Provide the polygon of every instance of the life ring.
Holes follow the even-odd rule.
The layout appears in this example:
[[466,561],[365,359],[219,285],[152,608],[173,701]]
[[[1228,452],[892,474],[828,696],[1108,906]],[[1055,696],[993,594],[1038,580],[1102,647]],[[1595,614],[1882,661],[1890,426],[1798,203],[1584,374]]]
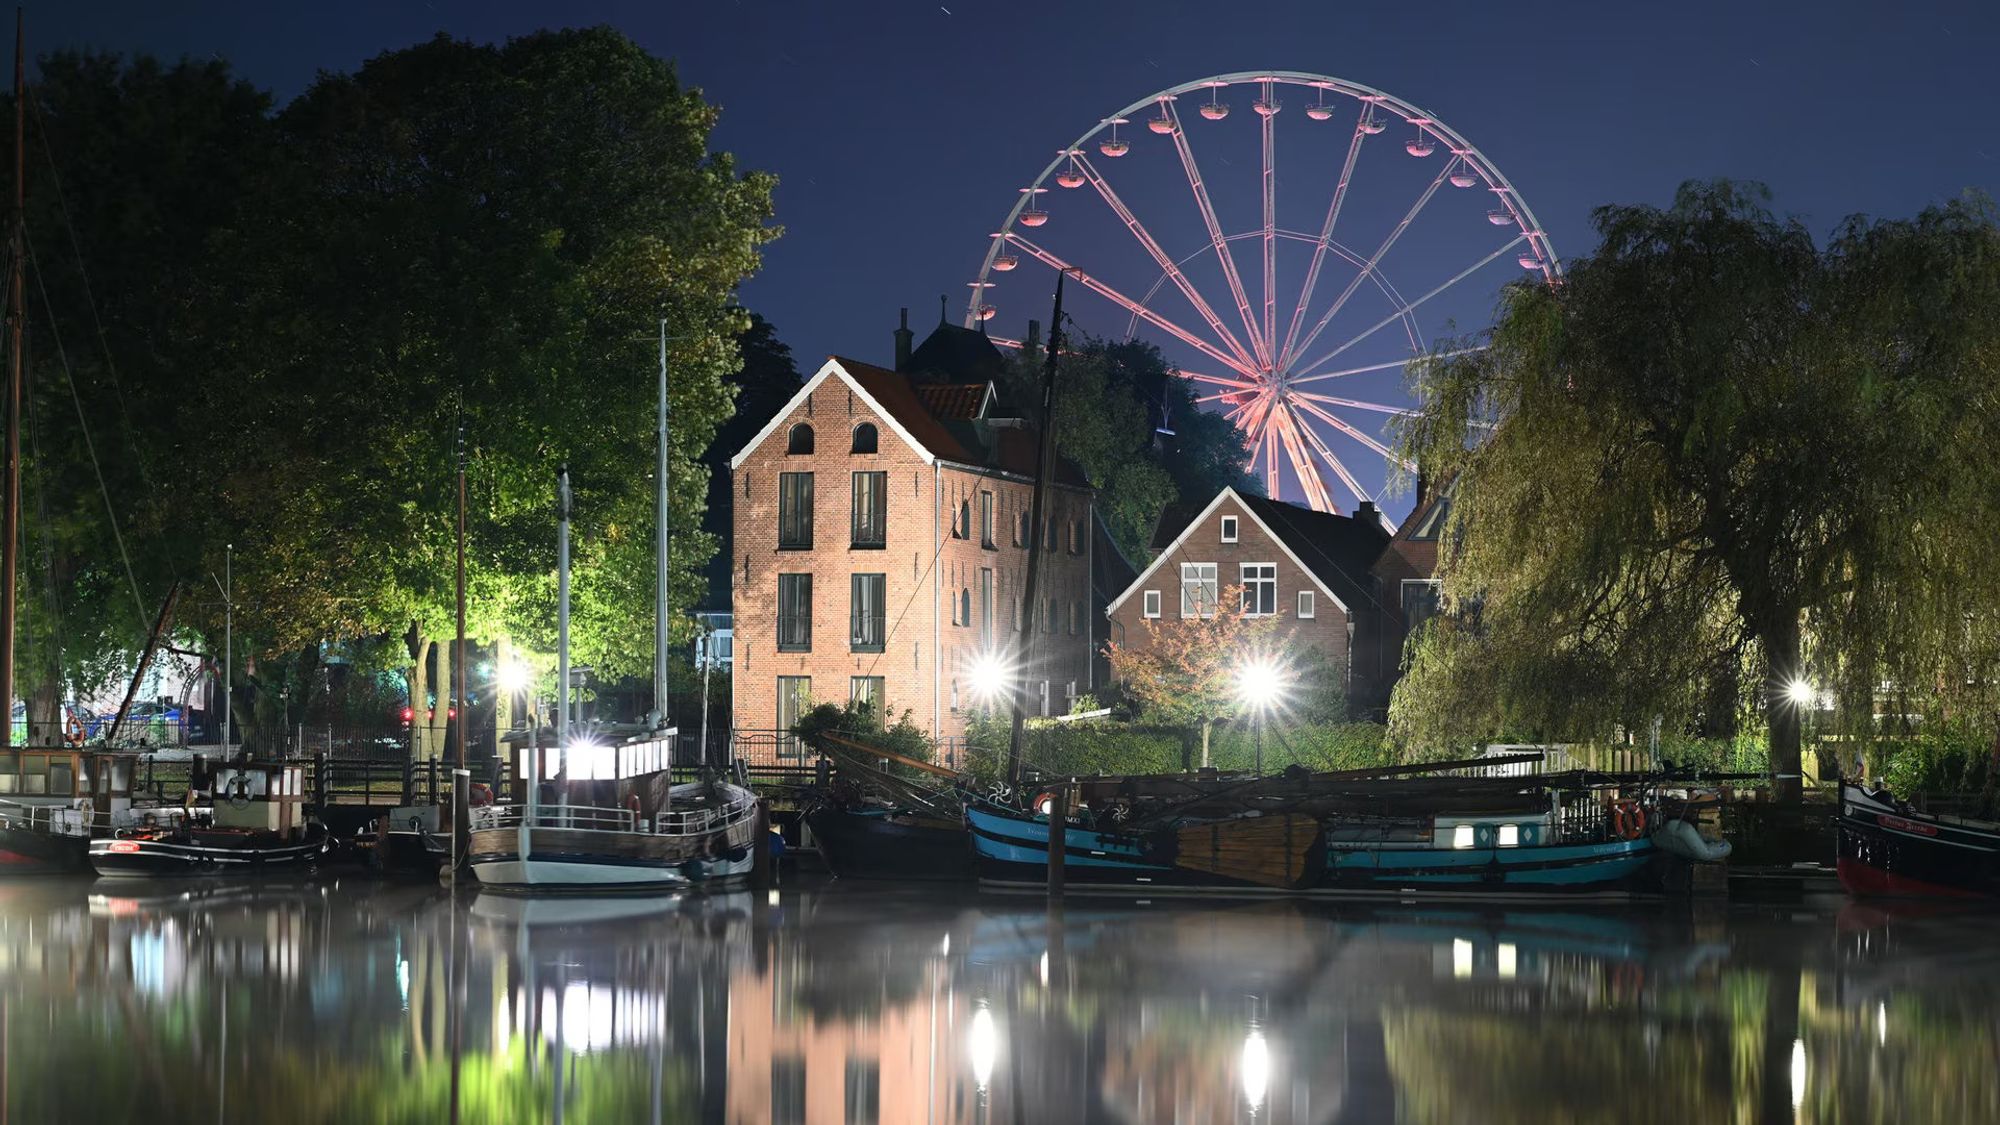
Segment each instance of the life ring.
[[1614,834],[1619,838],[1627,840],[1635,840],[1644,834],[1647,818],[1645,810],[1634,800],[1627,799],[1614,802],[1612,806]]
[[233,807],[240,808],[246,807],[250,803],[251,799],[249,780],[247,774],[239,773],[229,783],[229,802]]
[[65,744],[74,747],[81,747],[85,741],[85,731],[82,724],[73,711],[65,709],[63,727]]

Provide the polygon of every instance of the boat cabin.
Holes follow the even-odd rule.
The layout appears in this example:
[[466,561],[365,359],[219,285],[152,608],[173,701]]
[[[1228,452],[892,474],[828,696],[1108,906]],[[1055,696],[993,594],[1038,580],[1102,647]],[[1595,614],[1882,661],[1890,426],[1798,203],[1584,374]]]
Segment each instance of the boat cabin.
[[87,799],[93,812],[117,814],[130,810],[136,755],[130,753],[55,747],[0,748],[0,802],[26,806],[58,805],[80,807],[76,802]]
[[303,830],[307,822],[304,770],[302,764],[245,762],[216,766],[213,776],[213,822],[216,827],[291,834]]

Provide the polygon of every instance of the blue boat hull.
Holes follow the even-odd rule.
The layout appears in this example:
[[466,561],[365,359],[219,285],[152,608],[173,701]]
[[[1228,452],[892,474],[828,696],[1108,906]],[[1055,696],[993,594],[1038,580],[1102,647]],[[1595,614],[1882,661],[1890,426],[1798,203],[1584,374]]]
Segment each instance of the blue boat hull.
[[[1133,893],[1188,890],[1273,894],[1292,893],[1398,897],[1509,898],[1591,895],[1622,896],[1658,893],[1660,852],[1645,838],[1582,844],[1460,849],[1330,847],[1326,852],[1323,875],[1303,891],[1287,891],[1173,864],[1169,853],[1142,836],[1102,832],[1072,825],[1065,832],[1064,875],[1067,886]],[[1046,820],[978,804],[967,807],[980,882],[997,886],[1045,887],[1050,833]]]

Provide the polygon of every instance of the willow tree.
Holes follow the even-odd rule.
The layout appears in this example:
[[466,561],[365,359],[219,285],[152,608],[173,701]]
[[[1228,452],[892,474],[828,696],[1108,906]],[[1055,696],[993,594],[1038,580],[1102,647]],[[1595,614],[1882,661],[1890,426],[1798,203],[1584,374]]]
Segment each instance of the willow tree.
[[1907,221],[1848,220],[1822,248],[1799,222],[1772,216],[1762,187],[1720,182],[1683,185],[1671,207],[1611,206],[1594,214],[1602,244],[1555,285],[1510,288],[1484,349],[1416,365],[1423,410],[1402,427],[1403,452],[1458,489],[1439,569],[1450,616],[1418,639],[1391,717],[1404,739],[1465,736],[1500,727],[1574,738],[1652,719],[1726,725],[1738,668],[1750,669],[1782,793],[1798,794],[1801,696],[1832,691],[1851,730],[1873,734],[1879,685],[1893,682],[1990,720],[2000,505],[2000,232],[1984,200],[1955,201]]

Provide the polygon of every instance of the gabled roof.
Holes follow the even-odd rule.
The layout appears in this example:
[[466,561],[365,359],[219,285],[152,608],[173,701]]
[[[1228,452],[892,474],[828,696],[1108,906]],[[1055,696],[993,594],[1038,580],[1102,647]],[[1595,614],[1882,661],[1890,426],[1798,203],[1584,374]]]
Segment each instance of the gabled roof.
[[[802,400],[830,379],[839,379],[929,464],[944,461],[978,470],[992,470],[1030,478],[1036,473],[1037,433],[1014,419],[989,419],[985,412],[990,405],[991,387],[980,383],[984,395],[970,416],[940,415],[928,407],[925,392],[934,389],[932,385],[914,384],[906,375],[843,357],[833,356],[770,421],[729,462],[733,471],[795,411]],[[1058,456],[1054,483],[1080,488],[1091,488],[1086,476],[1068,459]],[[960,409],[971,395],[967,385],[938,385],[945,406]]]
[[917,396],[930,413],[941,419],[970,420],[984,417],[992,405],[996,393],[991,382],[973,383],[929,383],[917,384],[914,389]]
[[949,323],[941,318],[940,323],[910,354],[904,372],[919,380],[929,377],[961,383],[976,381],[986,382],[997,378],[1005,364],[1005,358],[984,332]]
[[[729,465],[732,472],[789,417],[799,404],[830,379],[837,379],[852,392],[858,395],[890,428],[928,463],[934,462],[939,455],[905,424],[905,419],[920,422],[920,429],[928,431],[924,436],[950,441],[933,419],[925,427],[921,423],[929,417],[908,389],[907,382],[889,372],[830,356],[814,376],[731,458]],[[882,402],[863,381],[847,369],[851,365],[864,371],[888,376],[889,380],[870,379],[889,396],[891,403]],[[892,407],[892,403],[903,408],[900,412]]]
[[[1233,500],[1248,518],[1258,524],[1343,612],[1352,612],[1350,607],[1374,601],[1370,586],[1362,581],[1390,536],[1372,512],[1353,517],[1314,511],[1225,488],[1200,510],[1188,516],[1186,506],[1168,507],[1179,526],[1171,526],[1165,513],[1155,536],[1156,559],[1108,606],[1107,612],[1114,611],[1180,550],[1194,530],[1225,502]],[[1172,539],[1160,543],[1171,531]]]

